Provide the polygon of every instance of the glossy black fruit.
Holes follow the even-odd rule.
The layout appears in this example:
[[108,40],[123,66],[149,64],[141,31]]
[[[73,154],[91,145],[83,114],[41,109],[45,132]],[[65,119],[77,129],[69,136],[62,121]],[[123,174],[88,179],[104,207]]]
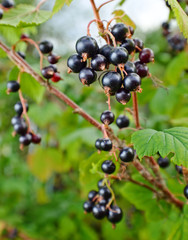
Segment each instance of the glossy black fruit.
[[129,102],[130,98],[131,98],[131,94],[130,91],[129,91],[124,88],[120,88],[116,93],[116,98],[118,102],[124,105],[128,102]]
[[53,44],[51,42],[47,41],[42,41],[41,43],[40,41],[39,47],[40,51],[44,54],[48,54],[52,52],[53,48]]
[[122,79],[120,74],[114,71],[112,71],[107,73],[103,76],[102,81],[103,88],[104,88],[106,92],[113,93],[114,93],[121,87],[122,83]]
[[84,62],[82,57],[80,55],[76,54],[75,54],[71,56],[70,56],[67,61],[67,65],[70,69],[71,71],[75,73],[79,73],[82,69],[86,67],[87,63],[86,61]]
[[145,48],[140,52],[139,57],[141,63],[148,63],[154,61],[154,54],[152,50],[148,48]]
[[186,187],[184,189],[184,194],[187,199],[188,199],[188,185],[186,185]]
[[7,84],[7,91],[10,92],[16,92],[20,89],[20,85],[17,81],[11,80],[13,81],[8,81]]
[[107,174],[111,174],[115,171],[116,167],[114,163],[110,160],[107,160],[103,162],[101,166],[102,171]]
[[3,17],[3,15],[4,11],[0,8],[0,19],[4,18]]
[[16,123],[14,126],[14,130],[17,134],[24,135],[28,132],[27,131],[28,128],[25,122],[23,121],[19,122],[21,123]]
[[94,82],[95,82],[97,78],[97,74],[96,73],[93,69],[89,68],[84,68],[80,71],[79,76],[79,78],[83,85],[88,85],[88,86]]
[[128,127],[130,122],[128,117],[124,115],[119,115],[117,119],[116,120],[116,124],[120,129]]
[[30,134],[32,138],[32,143],[37,144],[39,144],[41,141],[41,136],[31,133]]
[[100,142],[100,146],[101,150],[106,151],[110,151],[112,148],[112,141],[109,139],[102,139],[101,144]]
[[3,0],[2,3],[1,3],[3,7],[8,8],[14,7],[15,3],[14,0]]
[[112,50],[110,54],[110,62],[115,65],[123,64],[127,62],[129,56],[128,52],[125,48],[121,47],[117,47],[113,49]]
[[183,174],[183,170],[182,166],[175,165],[176,170],[179,174]]
[[104,199],[109,200],[107,199],[111,198],[111,193],[109,189],[105,186],[103,188],[102,186],[99,190],[99,195],[103,197]]
[[140,49],[141,51],[144,47],[144,44],[142,40],[137,38],[133,39],[133,40],[135,44],[135,46],[136,52],[140,52]]
[[185,48],[186,44],[186,39],[184,38],[180,35],[170,35],[167,40],[168,40],[168,42],[171,48],[175,51],[181,51]]
[[96,71],[102,71],[106,69],[108,64],[107,61],[106,57],[100,54],[98,54],[94,56],[91,61],[91,68],[95,70]]
[[58,70],[56,65],[49,65],[54,71],[55,74]]
[[120,152],[119,156],[121,160],[121,161],[125,162],[129,162],[133,161],[134,157],[134,150],[132,148],[126,147],[127,148],[123,148]]
[[158,163],[161,168],[165,168],[169,166],[170,164],[170,160],[167,158],[165,158],[159,157],[157,160]]
[[94,201],[94,199],[98,193],[97,191],[93,190],[91,190],[88,194],[88,200],[90,201]]
[[99,49],[99,53],[104,56],[105,56],[108,62],[110,62],[110,54],[113,48],[111,45],[105,44],[107,45],[105,45]]
[[116,40],[117,41],[121,42],[125,39],[126,35],[128,32],[128,28],[125,24],[121,23],[118,23],[116,24],[112,27],[111,32],[114,36]]
[[123,43],[122,42],[121,47],[125,48],[128,52],[130,55],[135,49],[135,42],[131,39],[125,39]]
[[48,55],[48,59],[47,57],[49,63],[51,64],[55,64],[59,61],[60,57],[56,55],[51,53],[52,54]]
[[141,83],[141,79],[139,75],[135,73],[130,73],[132,74],[128,74],[124,79],[123,84],[125,89],[129,91],[134,91],[138,89],[140,87]]
[[[21,102],[18,102],[14,105],[14,109],[19,116],[21,116],[21,115],[23,111],[23,107]],[[27,112],[29,109],[29,107],[27,103],[25,103],[26,109]]]
[[28,146],[32,141],[32,136],[29,134],[25,134],[27,135],[20,136],[19,139],[20,144],[25,145],[23,146]]
[[106,211],[107,213],[105,206],[103,206],[98,204],[94,206],[92,210],[93,214],[96,219],[103,219],[106,215]]
[[166,30],[167,30],[171,27],[170,26],[168,22],[163,22],[162,24],[162,28]]
[[105,124],[109,125],[114,122],[115,115],[114,117],[114,115],[111,111],[107,110],[105,111],[101,114],[100,119],[103,124]]
[[130,26],[128,27],[131,35],[131,37],[134,33],[134,28]]
[[84,212],[85,211],[89,213],[90,211],[91,213],[94,205],[93,202],[89,201],[85,201],[83,205]]
[[99,150],[101,150],[101,143],[103,139],[102,138],[98,138],[100,139],[97,139],[95,143],[95,147]]
[[104,179],[100,179],[102,180],[99,180],[97,185],[99,189],[105,186],[104,181]]
[[123,214],[121,208],[120,208],[117,206],[111,206],[111,208],[108,212],[108,213],[107,217],[109,221],[113,223],[117,223],[121,221]]
[[140,61],[136,61],[138,62],[135,62],[136,69],[136,73],[142,78],[146,77],[146,75],[147,77],[149,73],[149,69],[147,65],[143,63],[140,62]]
[[98,204],[103,206],[106,207],[106,205],[107,205],[109,201],[105,199],[100,199],[98,202]]
[[44,78],[49,79],[53,77],[54,73],[54,68],[51,66],[46,66],[48,67],[44,67],[41,71],[42,74]]
[[20,51],[17,52],[17,53],[21,58],[25,59],[26,57],[25,53],[24,53]]
[[24,120],[23,118],[20,118],[20,116],[15,116],[11,119],[11,123],[14,127],[14,125],[21,122],[21,121],[25,121]]
[[85,37],[81,37],[76,43],[76,50],[78,54],[82,56],[84,53],[88,59],[89,58],[92,57],[98,53],[99,49],[98,45],[95,39],[89,36],[83,36]]

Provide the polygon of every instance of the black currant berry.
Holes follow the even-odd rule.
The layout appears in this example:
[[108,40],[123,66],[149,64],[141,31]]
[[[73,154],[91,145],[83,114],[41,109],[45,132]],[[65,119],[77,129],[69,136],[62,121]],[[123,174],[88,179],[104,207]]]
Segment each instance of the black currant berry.
[[89,213],[90,211],[91,213],[94,205],[93,202],[89,201],[85,201],[83,205],[84,212],[85,211]]
[[114,117],[114,115],[111,111],[107,110],[105,111],[101,114],[100,119],[103,124],[105,124],[109,125],[114,122],[115,115]]
[[188,199],[188,185],[186,185],[184,189],[184,194],[187,199]]
[[42,74],[44,78],[49,79],[53,77],[54,73],[54,68],[50,65],[51,66],[44,67],[41,71]]
[[30,133],[32,137],[32,143],[37,144],[39,144],[41,141],[41,136],[31,133]]
[[92,57],[98,53],[99,49],[98,45],[95,39],[89,36],[83,36],[85,37],[81,37],[76,43],[76,50],[79,55],[83,56],[84,59],[85,57],[84,61],[88,58]]
[[112,141],[109,139],[102,139],[100,145],[101,150],[106,151],[110,151],[112,148]]
[[148,48],[145,48],[140,52],[139,57],[141,63],[148,63],[154,61],[154,54],[152,50]]
[[106,205],[107,205],[109,201],[105,199],[100,199],[98,202],[99,205],[106,207]]
[[96,71],[102,71],[106,69],[108,64],[107,65],[107,61],[106,57],[100,54],[98,54],[94,56],[91,61],[91,68],[95,70]]
[[99,189],[105,186],[104,179],[100,179],[102,180],[99,180],[97,185]]
[[133,161],[134,157],[134,150],[132,148],[126,147],[127,148],[123,148],[120,152],[119,156],[121,160],[121,161],[125,162],[129,162]]
[[123,84],[125,89],[129,91],[134,91],[138,90],[141,84],[141,79],[139,75],[135,73],[130,73],[132,74],[128,74],[124,79]]
[[87,63],[86,61],[84,62],[82,57],[80,55],[76,54],[75,54],[71,56],[70,56],[67,61],[67,65],[71,71],[75,73],[79,73],[82,69],[86,67]]
[[121,47],[117,47],[113,49],[110,54],[110,62],[115,65],[123,64],[127,62],[129,56],[128,52],[125,48]]
[[132,73],[136,73],[136,68],[135,64],[129,61],[124,65],[124,71],[121,71],[118,67],[117,72],[121,74],[123,73],[124,78],[127,74]]
[[103,162],[101,166],[102,171],[107,174],[111,174],[115,171],[116,167],[114,163],[110,160],[107,160]]
[[101,141],[104,139],[100,138],[98,139],[97,139],[95,143],[95,147],[99,150],[101,150]]
[[99,53],[104,56],[105,56],[108,62],[110,62],[110,54],[113,48],[111,45],[105,44],[107,45],[105,45],[99,49]]
[[17,81],[11,80],[13,81],[8,81],[7,84],[7,91],[8,93],[12,92],[16,92],[20,89],[20,85]]
[[170,35],[167,40],[168,40],[168,42],[171,48],[176,51],[181,51],[185,48],[186,44],[186,42],[185,38],[184,38],[180,35],[172,35],[172,36]]
[[182,166],[175,165],[176,170],[179,174],[183,174],[183,170]]
[[59,61],[60,57],[56,55],[51,53],[52,54],[48,55],[48,59],[47,57],[49,63],[51,64],[55,64]]
[[129,102],[129,101],[131,97],[131,93],[127,90],[123,88],[120,88],[116,93],[116,98],[118,102],[124,105],[128,102]]
[[25,145],[23,146],[28,146],[32,141],[32,136],[29,134],[25,134],[27,135],[20,136],[19,139],[20,144]]
[[4,18],[3,17],[3,15],[4,11],[0,8],[0,19]]
[[144,44],[142,40],[140,39],[135,38],[134,40],[133,38],[133,40],[135,44],[135,46],[136,52],[140,52],[140,49],[141,51],[144,47]]
[[17,53],[21,58],[25,59],[26,57],[25,53],[24,53],[20,51],[17,52]]
[[109,189],[105,186],[103,188],[102,186],[99,190],[99,195],[103,197],[104,199],[109,200],[107,199],[111,198],[111,193]]
[[94,82],[95,82],[97,78],[97,74],[96,73],[93,69],[89,68],[84,68],[80,71],[79,76],[79,78],[83,85],[88,85],[88,86]]
[[94,201],[94,199],[98,193],[97,191],[93,190],[91,190],[88,194],[88,200],[90,201]]
[[149,69],[147,65],[143,63],[139,62],[141,61],[136,61],[135,63],[136,69],[136,73],[142,78],[146,77],[146,75],[147,77],[149,73]]
[[169,166],[170,164],[170,162],[168,158],[165,158],[159,157],[157,160],[158,163],[161,168],[165,168]]
[[121,23],[118,23],[116,24],[112,27],[111,32],[114,36],[116,40],[117,41],[121,42],[125,39],[126,35],[128,32],[128,28],[125,24]]
[[56,65],[49,65],[54,71],[55,74],[58,70]]
[[162,24],[162,28],[165,30],[169,30],[170,26],[168,22],[163,22]]
[[15,3],[14,0],[3,0],[2,3],[1,3],[3,7],[8,8],[14,7]]
[[14,130],[17,134],[24,135],[27,133],[27,128],[28,130],[27,124],[23,121],[19,122],[21,123],[16,123],[14,126]]
[[130,55],[135,49],[135,42],[131,39],[125,39],[123,43],[122,42],[121,47],[125,48],[128,52]]
[[[14,106],[14,109],[18,115],[18,116],[22,116],[21,115],[23,111],[23,107],[21,102],[17,102]],[[25,103],[26,109],[27,113],[29,109],[29,107],[27,103]]]
[[134,28],[130,26],[128,27],[131,35],[131,37],[134,33]]
[[103,206],[98,204],[94,206],[92,210],[93,214],[96,219],[103,219],[106,215],[106,211],[107,213],[105,206]]
[[24,121],[22,117],[21,119],[20,116],[15,116],[11,119],[11,123],[14,127],[14,125],[21,122],[22,121]]
[[123,214],[121,208],[120,208],[117,206],[111,206],[111,208],[108,212],[108,213],[107,217],[109,221],[115,224],[116,223],[120,222],[122,218]]
[[122,79],[120,74],[114,71],[112,71],[107,73],[103,76],[102,80],[102,84],[104,89],[105,89],[106,93],[114,93],[121,87],[122,83]]
[[120,129],[128,127],[130,122],[128,117],[124,115],[119,115],[119,116],[116,120],[116,124]]
[[41,43],[40,41],[39,47],[40,51],[44,54],[48,54],[52,52],[53,48],[53,44],[51,42],[47,41],[42,41]]

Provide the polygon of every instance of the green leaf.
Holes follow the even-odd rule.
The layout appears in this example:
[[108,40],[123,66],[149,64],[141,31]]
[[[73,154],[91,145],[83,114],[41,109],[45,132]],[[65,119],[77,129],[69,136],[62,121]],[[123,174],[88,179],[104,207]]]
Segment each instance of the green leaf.
[[135,132],[132,136],[132,142],[137,153],[139,158],[141,159],[145,156],[152,156],[159,152],[162,157],[163,157],[167,156],[170,152],[174,153],[174,155],[171,159],[174,163],[178,165],[182,165],[188,168],[188,128],[182,127],[177,127],[169,129],[162,131],[158,131],[151,129],[142,130]]
[[52,16],[56,13],[60,11],[65,4],[69,6],[71,4],[72,0],[56,0],[52,11]]
[[30,5],[23,4],[19,4],[21,5],[18,5],[14,8],[10,9],[7,13],[5,13],[2,20],[0,21],[0,25],[9,26],[20,28],[31,26],[35,26],[39,25],[44,22],[46,22],[50,17],[52,12],[41,10],[36,11],[35,7]]
[[180,30],[183,34],[185,38],[188,38],[188,17],[181,7],[177,0],[168,0],[168,2],[170,5],[173,11],[178,23]]
[[135,30],[136,26],[135,23],[131,20],[129,16],[126,14],[125,13],[123,10],[116,10],[112,13],[114,16],[115,17],[119,17],[121,18],[117,18],[116,21],[118,22],[122,22],[127,25],[133,27]]

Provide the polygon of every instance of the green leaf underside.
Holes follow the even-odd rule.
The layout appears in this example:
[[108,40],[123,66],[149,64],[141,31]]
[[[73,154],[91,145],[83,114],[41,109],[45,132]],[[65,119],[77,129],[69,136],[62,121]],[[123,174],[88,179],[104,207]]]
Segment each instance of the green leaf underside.
[[23,4],[19,4],[21,5],[17,5],[16,8],[13,8],[6,13],[5,13],[3,18],[0,22],[0,25],[9,26],[20,28],[31,26],[36,26],[46,21],[50,18],[51,14],[51,12],[42,10],[36,11],[34,6]]
[[61,10],[62,8],[65,4],[69,6],[71,4],[72,0],[56,0],[52,11],[52,16]]
[[159,152],[162,157],[166,156],[170,153],[174,153],[174,155],[171,160],[176,164],[178,165],[182,165],[186,167],[188,167],[188,128],[182,127],[177,127],[169,129],[162,131],[158,131],[151,129],[142,130],[138,131],[132,135],[132,142],[137,153],[139,158],[141,159],[145,156],[152,156]]
[[173,11],[178,23],[178,25],[185,38],[188,38],[188,17],[181,7],[177,0],[168,0],[168,2],[170,5]]
[[123,10],[116,10],[111,13],[115,16],[113,17],[121,17],[121,19],[119,18],[116,19],[116,22],[122,22],[127,25],[133,27],[134,30],[136,27],[135,23],[132,21],[130,17],[126,14],[125,13]]

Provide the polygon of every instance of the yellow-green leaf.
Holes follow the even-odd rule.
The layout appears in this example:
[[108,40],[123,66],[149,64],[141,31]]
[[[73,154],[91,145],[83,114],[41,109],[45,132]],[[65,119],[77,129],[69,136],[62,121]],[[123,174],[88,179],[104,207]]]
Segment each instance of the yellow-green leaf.
[[133,27],[135,30],[136,26],[135,24],[127,14],[124,14],[126,13],[122,10],[115,10],[113,13],[114,17],[119,17],[117,18],[116,19],[117,22],[122,22],[127,25]]

